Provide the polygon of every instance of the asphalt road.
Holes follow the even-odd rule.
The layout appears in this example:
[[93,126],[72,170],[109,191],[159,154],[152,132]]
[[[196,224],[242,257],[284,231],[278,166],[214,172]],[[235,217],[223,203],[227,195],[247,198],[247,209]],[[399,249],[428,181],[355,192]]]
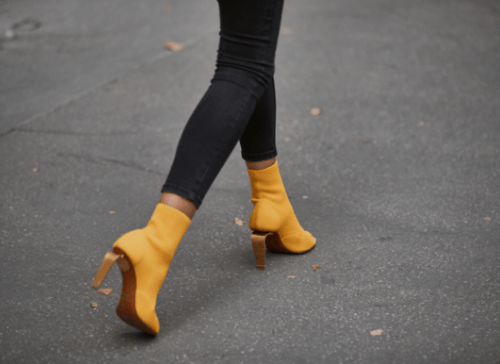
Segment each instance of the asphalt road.
[[[148,1],[108,0],[103,2],[76,0],[0,0],[0,362],[8,363],[500,363],[500,5],[498,1],[444,0],[286,0],[276,63],[278,159],[287,191],[302,225],[319,240],[316,250],[301,256],[269,255],[267,271],[255,269],[248,226],[235,225],[235,217],[247,221],[252,208],[248,178],[238,145],[215,182],[177,252],[156,307],[162,328],[156,339],[140,333],[117,319],[114,310],[120,293],[121,275],[115,267],[104,284],[114,291],[107,297],[89,287],[103,256],[121,234],[146,224],[155,206],[183,126],[209,84],[214,68],[218,36],[218,11],[215,1],[152,0]],[[171,52],[163,46],[168,40],[184,44],[183,51]],[[310,115],[314,107],[323,109],[321,115]]]

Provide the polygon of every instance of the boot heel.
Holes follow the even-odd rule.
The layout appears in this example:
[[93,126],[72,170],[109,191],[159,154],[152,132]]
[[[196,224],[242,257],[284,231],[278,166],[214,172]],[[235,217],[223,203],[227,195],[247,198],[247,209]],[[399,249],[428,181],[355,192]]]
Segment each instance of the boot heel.
[[105,256],[98,271],[92,284],[92,288],[98,289],[109,272],[114,263],[116,262],[122,271],[126,272],[130,270],[130,266],[128,262],[123,255],[116,254],[112,252],[108,252]]
[[259,234],[254,232],[251,236],[252,245],[256,261],[257,268],[264,270],[266,269],[266,258],[265,253],[266,255],[266,239],[269,233],[265,234]]

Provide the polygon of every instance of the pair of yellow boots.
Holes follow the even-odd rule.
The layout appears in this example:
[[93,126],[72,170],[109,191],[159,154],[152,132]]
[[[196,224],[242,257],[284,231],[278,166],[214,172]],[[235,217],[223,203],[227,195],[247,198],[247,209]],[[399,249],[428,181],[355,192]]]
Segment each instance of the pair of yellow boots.
[[[142,229],[132,231],[119,238],[113,245],[113,252],[107,253],[92,285],[97,290],[115,261],[119,266],[122,272],[123,283],[121,296],[116,310],[119,317],[128,324],[151,335],[157,335],[160,327],[155,311],[157,295],[166,276],[171,261],[177,248],[191,221],[185,214],[172,207],[159,203],[146,227]],[[265,269],[265,249],[278,252],[296,254],[305,253],[315,246],[315,238],[300,226],[286,193],[276,161],[271,167],[260,170],[248,170],[252,189],[251,202],[255,205],[248,224],[252,230],[252,243],[258,268]]]

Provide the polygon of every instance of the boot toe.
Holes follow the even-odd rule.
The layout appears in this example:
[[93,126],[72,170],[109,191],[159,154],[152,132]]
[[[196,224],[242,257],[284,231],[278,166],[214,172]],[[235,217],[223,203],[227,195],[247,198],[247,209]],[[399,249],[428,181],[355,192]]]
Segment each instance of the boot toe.
[[307,231],[303,231],[302,233],[295,234],[291,234],[286,236],[281,239],[283,246],[292,252],[298,254],[307,252],[315,246],[316,242],[315,238]]

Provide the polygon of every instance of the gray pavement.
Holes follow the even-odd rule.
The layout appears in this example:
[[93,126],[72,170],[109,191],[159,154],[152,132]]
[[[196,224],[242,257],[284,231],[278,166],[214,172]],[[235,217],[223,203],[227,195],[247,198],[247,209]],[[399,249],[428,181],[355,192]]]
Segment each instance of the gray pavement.
[[[0,0],[0,294],[0,363],[500,363],[500,5],[497,1],[287,0],[282,25],[288,34],[281,34],[277,57],[278,148],[280,166],[287,190],[301,223],[319,239],[316,250],[301,256],[268,255],[268,270],[256,270],[247,227],[234,224],[236,216],[246,222],[251,211],[249,183],[238,145],[211,189],[176,254],[156,305],[162,331],[153,339],[122,323],[114,313],[121,286],[120,270],[113,268],[104,285],[114,289],[108,297],[93,291],[89,286],[105,252],[121,234],[146,224],[154,208],[185,122],[208,86],[213,71],[217,45],[218,15],[215,1],[152,0],[147,2],[108,0],[102,3],[79,0],[16,1]],[[166,40],[184,44],[180,53],[164,50]],[[322,115],[311,116],[313,106],[323,109]]]

